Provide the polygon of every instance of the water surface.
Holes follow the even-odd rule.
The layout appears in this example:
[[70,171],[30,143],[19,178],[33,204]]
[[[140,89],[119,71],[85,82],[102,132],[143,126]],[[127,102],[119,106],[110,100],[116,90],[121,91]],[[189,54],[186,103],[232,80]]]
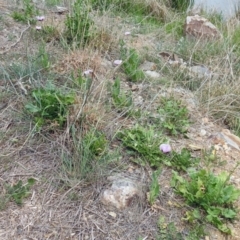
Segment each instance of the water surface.
[[240,5],[240,0],[194,0],[194,9],[200,7],[208,11],[217,11],[217,12],[222,14],[225,19],[227,19],[234,16],[237,8],[238,10]]

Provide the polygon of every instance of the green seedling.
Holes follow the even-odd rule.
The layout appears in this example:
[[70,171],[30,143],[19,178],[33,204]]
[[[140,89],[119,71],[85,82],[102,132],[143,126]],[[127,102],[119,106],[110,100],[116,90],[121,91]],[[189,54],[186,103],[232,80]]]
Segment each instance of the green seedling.
[[163,120],[161,124],[162,125],[164,129],[166,129],[169,134],[174,135],[182,134],[187,132],[187,129],[189,125],[188,112],[187,108],[186,107],[182,105],[181,101],[177,100],[172,97],[168,98],[162,98],[162,102],[161,106],[158,110],[158,112]]
[[84,138],[84,144],[89,150],[91,154],[91,155],[96,156],[103,155],[106,149],[107,143],[108,142],[104,134],[96,130],[91,130],[93,131],[88,132]]
[[[180,176],[177,172],[173,171],[173,175],[171,183],[172,187],[174,187],[177,193],[181,195],[185,198],[186,202],[192,206],[198,207],[203,210],[206,215],[206,220],[215,226],[221,231],[228,234],[231,234],[231,230],[225,223],[226,220],[231,220],[235,218],[237,214],[237,210],[232,204],[239,198],[240,194],[240,190],[233,185],[229,184],[229,180],[231,173],[222,172],[216,176],[209,171],[203,169],[198,171],[189,171],[189,179],[186,179]],[[187,218],[194,217],[194,215],[189,215],[189,213]],[[196,218],[199,219],[199,214],[195,214]]]
[[159,234],[158,235],[156,239],[159,240],[184,240],[184,239],[181,233],[177,231],[177,230],[174,223],[172,222],[171,222],[167,224],[164,217],[160,217],[158,221]]
[[155,167],[159,167],[165,157],[160,151],[159,148],[159,143],[164,141],[163,137],[156,134],[155,129],[151,127],[147,128],[144,128],[138,125],[137,125],[131,129],[126,129],[118,133],[118,137],[120,138],[122,142],[131,152],[135,157],[139,157],[139,159],[135,161],[143,165],[147,163],[151,165],[149,166]]
[[9,200],[13,200],[16,204],[21,205],[23,201],[23,199],[29,196],[30,195],[30,191],[29,193],[31,186],[35,183],[35,179],[31,178],[30,178],[24,186],[23,183],[20,179],[16,185],[11,186],[7,186],[7,196],[6,196]]
[[132,104],[132,98],[130,94],[126,94],[123,92],[121,92],[120,85],[120,80],[121,79],[117,78],[112,86],[111,91],[111,93],[113,101],[113,105],[117,108],[130,107]]
[[32,24],[37,22],[35,18],[38,13],[38,12],[31,0],[23,0],[23,10],[21,12],[15,11],[12,14],[13,19],[20,22],[26,23],[28,22]]
[[148,201],[149,200],[150,205],[153,205],[154,204],[156,200],[159,195],[160,191],[160,187],[158,182],[158,178],[160,174],[160,172],[158,169],[156,172],[155,170],[152,174],[150,188],[149,197]]
[[133,82],[137,82],[144,79],[145,76],[144,75],[143,71],[139,69],[140,63],[141,65],[141,60],[138,55],[135,49],[127,49],[123,40],[122,42],[121,40],[120,45],[121,58],[123,61],[122,68],[127,76],[128,80]]
[[165,164],[174,168],[178,170],[180,170],[187,171],[187,169],[193,166],[195,166],[199,163],[200,159],[198,158],[193,158],[191,155],[190,151],[187,149],[183,148],[181,151],[181,153],[174,152],[174,151],[169,155],[168,159],[165,160]]
[[73,94],[64,94],[62,93],[58,90],[54,88],[41,88],[32,91],[32,101],[25,105],[26,110],[30,113],[31,113],[34,118],[37,128],[40,128],[42,125],[47,124],[55,124],[57,123],[60,127],[63,126],[66,121],[67,117],[68,110],[68,106],[74,103],[75,97]]
[[80,0],[76,0],[74,4],[72,10],[72,11],[67,18],[65,22],[66,29],[65,34],[68,43],[73,44],[75,44],[77,47],[84,46],[88,43],[92,35],[91,33],[91,29],[93,25],[93,22],[90,17],[90,10],[89,8],[84,1]]

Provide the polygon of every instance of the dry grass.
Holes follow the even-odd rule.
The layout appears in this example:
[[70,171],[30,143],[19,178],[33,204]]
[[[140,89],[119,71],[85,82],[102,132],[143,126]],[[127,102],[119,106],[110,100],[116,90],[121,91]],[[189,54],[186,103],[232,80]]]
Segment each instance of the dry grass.
[[[96,25],[92,39],[84,49],[61,48],[61,40],[64,36],[64,15],[55,16],[53,12],[47,12],[47,19],[42,25],[53,26],[58,35],[45,42],[47,51],[56,60],[50,69],[39,70],[40,77],[36,77],[31,70],[24,79],[23,86],[30,85],[30,90],[37,86],[46,86],[47,79],[52,81],[59,87],[76,93],[75,103],[70,107],[67,122],[63,129],[36,132],[33,121],[24,111],[24,104],[30,100],[29,92],[26,96],[20,87],[10,75],[2,75],[4,84],[0,82],[0,160],[1,171],[0,178],[1,198],[4,194],[6,183],[12,185],[21,180],[25,183],[31,176],[38,181],[31,190],[31,196],[25,200],[22,208],[11,202],[0,213],[0,239],[78,239],[156,239],[159,232],[157,222],[160,216],[165,216],[166,223],[174,222],[179,231],[188,231],[190,226],[181,220],[189,207],[183,206],[183,200],[176,195],[170,185],[171,169],[164,167],[159,179],[161,190],[155,206],[151,208],[146,199],[152,169],[133,164],[127,150],[123,149],[119,141],[114,138],[118,130],[135,125],[138,121],[138,117],[126,114],[127,110],[120,110],[113,107],[108,85],[113,83],[116,76],[121,77],[121,91],[132,93],[134,102],[140,97],[144,98],[140,106],[133,105],[133,109],[139,109],[154,114],[163,96],[174,95],[183,100],[188,106],[192,122],[188,139],[172,138],[171,143],[176,151],[190,145],[202,145],[207,149],[211,144],[207,136],[200,138],[198,129],[205,128],[212,134],[217,132],[224,123],[231,127],[236,125],[236,118],[239,118],[240,96],[238,70],[236,66],[239,59],[238,54],[232,50],[230,36],[228,43],[222,42],[206,45],[199,43],[190,43],[180,49],[181,41],[174,35],[166,34],[165,27],[161,22],[182,21],[182,17],[166,8],[162,1],[150,0],[139,2],[147,8],[150,16],[155,16],[161,23],[158,28],[142,20],[138,22],[131,16],[113,17],[111,12],[106,11],[103,16],[94,11],[93,18]],[[102,191],[111,184],[107,178],[118,173],[135,180],[141,185],[144,197],[134,200],[130,208],[120,211],[102,204],[100,200]],[[128,83],[121,67],[113,67],[112,61],[120,58],[119,42],[123,38],[127,47],[134,48],[143,60],[155,61],[158,70],[163,78],[155,80],[146,78],[140,83]],[[182,83],[174,81],[182,73],[181,69],[169,65],[160,59],[158,52],[176,49],[176,53],[187,61],[205,65],[216,74],[212,79],[202,79],[199,87],[193,92],[178,87]],[[74,163],[79,167],[82,156],[79,151],[83,137],[92,129],[98,130],[104,133],[108,141],[107,155],[110,159],[103,165],[95,160],[93,169],[85,179],[81,177],[82,171],[66,164]],[[7,52],[7,57],[0,56],[1,69],[8,71],[9,64],[16,53],[21,54],[27,48],[26,55],[36,51],[39,46],[38,38],[28,42],[24,36],[17,46]],[[91,87],[87,95],[73,80],[89,69],[93,70]],[[229,156],[222,150],[219,155],[228,160],[228,165],[214,167],[215,172],[225,169],[232,171],[239,153],[233,150]],[[240,223],[237,219],[233,226],[236,231],[232,240],[240,239],[238,231]],[[226,239],[208,225],[209,237],[217,233],[220,240]],[[229,37],[233,31],[233,23],[226,26]],[[235,184],[239,187],[239,169],[234,176],[237,179]],[[196,80],[183,73],[186,82]],[[133,34],[127,37],[123,34],[130,30]],[[6,11],[2,6],[0,1],[0,11]],[[208,118],[208,123],[203,122],[202,118]],[[139,121],[144,121],[144,112]],[[115,212],[117,217],[113,217],[111,212]],[[6,27],[5,23],[1,22],[1,26]],[[65,6],[70,6],[65,0]],[[21,57],[23,62],[27,57]],[[193,151],[196,156],[201,155]],[[148,31],[144,32],[147,25]],[[216,121],[221,125],[215,125]]]

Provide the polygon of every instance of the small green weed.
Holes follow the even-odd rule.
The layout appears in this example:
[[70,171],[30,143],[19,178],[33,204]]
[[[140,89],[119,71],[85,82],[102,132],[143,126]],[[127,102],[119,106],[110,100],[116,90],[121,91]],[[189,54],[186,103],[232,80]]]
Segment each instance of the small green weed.
[[21,12],[14,11],[12,14],[13,19],[20,22],[26,23],[28,22],[32,24],[36,23],[36,19],[34,18],[38,13],[38,12],[31,0],[23,0],[23,11]]
[[124,41],[121,41],[120,44],[121,60],[122,58],[123,62],[122,66],[124,71],[127,76],[128,80],[133,82],[137,82],[144,79],[144,74],[142,70],[138,69],[141,62],[141,61],[135,49],[132,49],[128,50],[125,45]]
[[193,166],[195,166],[199,163],[200,159],[198,158],[193,158],[191,155],[190,151],[187,149],[183,148],[181,151],[181,153],[178,153],[173,151],[167,160],[164,161],[166,165],[173,167],[178,170],[180,170],[187,171],[187,169]]
[[177,100],[172,97],[168,98],[162,98],[161,101],[162,103],[160,108],[159,106],[158,112],[160,115],[160,117],[164,119],[162,123],[161,122],[162,127],[166,129],[168,133],[172,135],[176,135],[186,133],[189,125],[188,115],[188,111],[186,107],[182,105],[181,101]]
[[23,183],[21,180],[16,184],[12,186],[7,186],[7,192],[6,196],[9,200],[13,200],[16,204],[21,205],[24,198],[28,197],[30,194],[29,189],[30,191],[31,185],[32,187],[35,182],[35,179],[31,178],[30,178],[24,186]]
[[184,240],[184,239],[181,233],[177,231],[177,230],[174,223],[172,222],[171,222],[167,224],[164,217],[160,217],[158,221],[159,234],[158,235],[156,239],[159,240]]
[[121,79],[117,78],[112,86],[111,91],[111,93],[113,101],[113,105],[117,108],[130,107],[132,104],[132,98],[130,93],[128,94],[123,93],[125,92],[121,92],[120,85],[120,80]]
[[166,24],[165,26],[165,30],[167,34],[170,34],[174,36],[178,39],[180,39],[183,35],[183,28],[185,19],[181,19],[183,20],[179,20],[171,21],[171,22]]
[[116,157],[112,155],[107,151],[106,151],[109,143],[105,135],[101,132],[96,129],[92,128],[85,135],[81,132],[77,131],[76,127],[72,126],[71,130],[71,134],[73,139],[73,143],[71,147],[71,153],[63,153],[63,166],[65,170],[69,176],[74,178],[87,180],[88,179],[92,181],[92,178],[98,175],[96,171],[100,168],[102,172],[107,166],[109,162],[113,160]]
[[137,153],[140,158],[141,159],[133,160],[139,163],[144,165],[144,164],[148,163],[153,167],[158,167],[161,165],[162,161],[165,156],[160,152],[159,147],[159,143],[164,142],[165,139],[164,139],[160,136],[157,135],[155,130],[153,127],[145,128],[138,125],[137,125],[130,129],[125,129],[122,131],[118,133],[118,136],[126,147],[133,151],[132,153]]
[[6,188],[0,192],[0,211],[6,209],[7,205],[9,202],[10,201],[14,201],[16,204],[21,205],[22,205],[24,198],[27,198],[30,194],[30,189],[35,182],[35,179],[31,178],[29,178],[26,184],[22,184],[24,183],[20,180],[15,184],[13,186],[4,183],[2,187]]
[[91,155],[96,156],[94,157],[101,155],[105,152],[106,148],[108,142],[105,136],[102,132],[95,130],[91,130],[85,135],[84,140],[83,139],[85,145],[87,146],[91,153]]
[[148,202],[149,200],[150,205],[153,205],[155,202],[160,192],[160,187],[158,182],[158,178],[160,174],[160,170],[156,170],[158,171],[154,171],[152,174],[150,188],[149,197]]
[[70,13],[66,20],[65,24],[66,28],[65,35],[67,39],[67,43],[74,44],[78,47],[86,45],[89,41],[91,37],[91,27],[93,26],[93,22],[90,17],[90,8],[87,6],[85,2],[81,0],[77,0],[74,4],[72,9],[72,13]]
[[[240,190],[236,189],[234,186],[229,184],[229,180],[231,173],[222,172],[216,176],[209,171],[204,169],[197,171],[189,171],[189,180],[182,178],[184,177],[179,176],[177,172],[173,171],[173,175],[172,179],[171,184],[175,189],[177,193],[181,195],[185,198],[187,203],[193,206],[202,208],[206,215],[206,220],[215,226],[221,231],[228,234],[231,234],[231,230],[224,222],[224,220],[230,220],[235,218],[237,214],[237,209],[233,205],[234,201],[238,199],[240,195]],[[191,215],[191,218],[195,216],[198,220],[200,215],[201,214]],[[189,215],[187,219],[189,219]]]
[[38,53],[36,59],[36,63],[34,63],[43,69],[48,69],[50,66],[50,58],[48,53],[47,52],[44,44],[41,44],[39,47]]
[[57,123],[59,126],[63,126],[63,125],[66,121],[68,109],[68,106],[74,103],[75,97],[73,94],[64,94],[62,93],[53,86],[51,86],[47,88],[40,88],[32,91],[32,101],[29,103],[25,105],[26,110],[33,115],[37,128],[39,128],[43,125],[48,123],[53,124]]
[[41,39],[45,42],[57,41],[60,40],[60,34],[57,28],[56,27],[47,25],[48,26],[43,26],[41,31],[35,31],[36,38]]

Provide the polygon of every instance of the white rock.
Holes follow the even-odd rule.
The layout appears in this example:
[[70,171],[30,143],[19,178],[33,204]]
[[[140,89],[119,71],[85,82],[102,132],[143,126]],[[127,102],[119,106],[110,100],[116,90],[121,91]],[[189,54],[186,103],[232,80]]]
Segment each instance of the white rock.
[[145,70],[145,74],[149,77],[155,79],[162,77],[161,76],[158,72],[154,71],[148,71],[150,70],[146,71]]
[[200,136],[205,136],[207,134],[206,130],[202,129],[200,131]]
[[146,71],[151,70],[149,71],[154,71],[156,68],[156,64],[152,62],[146,61],[140,66],[140,68],[141,70]]
[[122,64],[122,60],[114,60],[113,64],[114,66],[118,66]]
[[140,194],[137,183],[130,179],[124,178],[120,178],[113,181],[111,188],[105,190],[102,194],[101,201],[104,205],[117,207],[115,208],[119,209],[123,209],[129,206],[134,197]]
[[220,37],[221,35],[217,28],[210,22],[205,18],[198,15],[194,15],[196,16],[187,16],[186,21],[184,28],[185,35],[188,37],[193,37],[199,39],[216,39]]
[[204,66],[196,65],[197,66],[193,66],[189,68],[189,72],[198,77],[198,78],[209,77],[210,77],[212,73],[211,72],[208,68]]

